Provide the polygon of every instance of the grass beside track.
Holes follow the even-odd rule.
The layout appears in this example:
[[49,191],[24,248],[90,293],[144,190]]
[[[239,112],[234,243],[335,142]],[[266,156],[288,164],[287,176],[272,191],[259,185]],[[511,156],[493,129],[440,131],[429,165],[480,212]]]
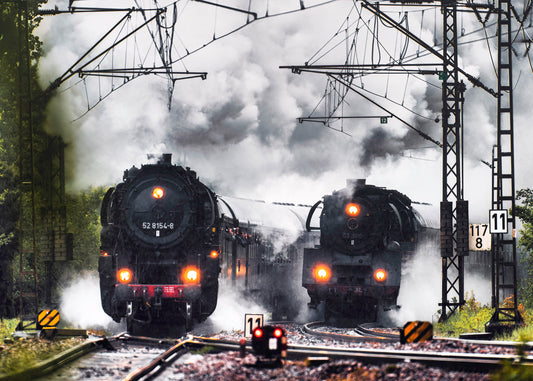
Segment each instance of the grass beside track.
[[18,323],[18,319],[5,319],[0,322],[0,378],[21,370],[29,368],[42,361],[54,356],[59,353],[75,346],[83,342],[83,338],[75,338],[57,339],[52,341],[44,339],[34,338],[27,338],[15,339],[11,336],[15,329]]
[[[444,322],[434,323],[434,331],[435,335],[443,337],[457,337],[464,333],[485,332],[485,326],[490,320],[494,312],[493,308],[481,305],[475,298],[473,294],[466,293],[465,305],[452,315]],[[516,329],[504,335],[495,337],[495,339],[500,340],[521,342],[528,341],[533,341],[533,311],[525,308],[521,303],[518,309],[524,320],[524,326]],[[507,306],[511,299],[509,298],[504,301],[504,305]]]

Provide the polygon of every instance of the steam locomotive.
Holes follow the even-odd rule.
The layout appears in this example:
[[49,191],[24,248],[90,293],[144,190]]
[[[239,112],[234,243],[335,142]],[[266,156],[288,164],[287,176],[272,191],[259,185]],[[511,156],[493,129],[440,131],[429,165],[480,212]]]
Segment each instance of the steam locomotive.
[[[314,205],[274,204],[217,195],[199,180],[194,171],[171,163],[171,154],[165,154],[155,162],[126,170],[122,182],[108,190],[103,199],[101,210],[101,251],[99,261],[101,300],[104,311],[116,321],[126,320],[128,332],[153,334],[182,334],[211,315],[216,309],[220,289],[231,289],[262,304],[273,320],[294,319],[307,300],[305,289],[310,299],[309,306],[315,308],[324,301],[327,321],[339,316],[355,321],[376,320],[380,311],[396,306],[400,286],[402,262],[412,255],[418,243],[432,236],[436,240],[439,233],[419,213],[421,205],[414,208],[410,199],[399,192],[365,184],[364,180],[350,182],[346,188],[328,195]],[[316,216],[322,203],[320,218]]]
[[[418,244],[424,241],[436,243],[438,238],[437,225],[425,219],[419,211],[413,207],[411,199],[397,191],[365,184],[365,180],[348,181],[347,187],[324,197],[311,208],[306,223],[307,231],[320,230],[320,245],[314,248],[305,248],[304,253],[302,273],[302,284],[310,297],[309,307],[316,308],[323,301],[326,321],[343,322],[366,322],[381,320],[381,312],[396,307],[400,287],[402,263],[412,256]],[[324,204],[320,216],[320,227],[312,226],[311,220],[320,204]]]
[[309,206],[286,204],[273,204],[218,196],[199,180],[193,170],[172,164],[170,154],[165,154],[155,163],[134,167],[124,172],[123,182],[109,189],[103,199],[101,210],[101,251],[99,261],[101,300],[104,311],[116,321],[126,318],[128,331],[152,334],[182,334],[192,328],[194,322],[203,321],[214,312],[217,305],[219,284],[257,299],[269,308],[273,319],[291,318],[290,312],[295,313],[299,303],[294,300],[295,288],[302,289],[292,275],[298,272],[302,264],[302,252],[298,248],[309,244],[310,236],[303,234]]

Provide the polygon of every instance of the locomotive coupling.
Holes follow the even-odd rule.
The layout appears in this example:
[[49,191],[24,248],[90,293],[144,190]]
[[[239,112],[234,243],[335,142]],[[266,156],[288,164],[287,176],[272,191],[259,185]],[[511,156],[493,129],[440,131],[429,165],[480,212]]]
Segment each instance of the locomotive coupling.
[[154,291],[154,296],[153,307],[157,309],[160,309],[162,306],[162,296],[163,292],[162,287],[156,287]]

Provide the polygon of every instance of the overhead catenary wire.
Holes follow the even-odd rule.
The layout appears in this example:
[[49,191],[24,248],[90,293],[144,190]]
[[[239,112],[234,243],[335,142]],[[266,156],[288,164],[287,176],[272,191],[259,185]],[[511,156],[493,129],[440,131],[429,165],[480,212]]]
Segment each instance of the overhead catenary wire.
[[[98,98],[94,103],[87,97],[87,106],[89,111],[108,96],[103,94],[102,78],[108,77],[110,81],[108,92],[114,92],[130,81],[142,75],[150,74],[161,75],[161,70],[166,70],[169,83],[169,90],[172,91],[174,82],[181,79],[197,77],[205,78],[206,73],[198,76],[196,72],[190,74],[184,62],[185,58],[205,48],[214,42],[239,31],[254,21],[291,14],[326,5],[334,2],[337,0],[327,0],[307,6],[301,1],[291,9],[274,13],[269,10],[270,6],[267,1],[267,10],[264,16],[258,16],[252,12],[252,1],[248,1],[248,10],[229,7],[222,4],[201,0],[192,1],[186,0],[185,7],[193,2],[204,3],[216,6],[213,33],[213,39],[195,48],[189,48],[180,37],[176,35],[174,29],[177,19],[176,12],[168,11],[174,13],[169,18],[165,18],[164,23],[158,15],[162,12],[172,9],[176,10],[177,5],[181,1],[175,1],[160,7],[157,0],[152,0],[156,6],[155,8],[143,8],[139,1],[135,0],[136,8],[121,9],[109,8],[88,8],[72,7],[67,11],[42,11],[43,14],[54,14],[84,12],[128,12],[121,21],[116,24],[115,28],[119,27],[126,19],[130,20],[132,12],[141,13],[145,22],[139,27],[134,29],[124,37],[120,38],[122,31],[118,32],[112,45],[94,58],[86,60],[91,52],[110,35],[111,31],[107,33],[61,77],[52,83],[48,90],[54,90],[68,80],[75,74],[79,74],[85,77],[85,80],[76,81],[69,89],[81,84],[85,87],[87,95],[89,96],[87,76],[98,76]],[[129,59],[133,62],[138,58],[142,62],[146,62],[150,52],[159,55],[162,65],[157,65],[154,59],[153,68],[146,68],[144,63],[139,65],[139,70],[132,72],[107,71],[103,69],[106,58],[110,58],[112,69],[116,65],[114,50],[119,44],[125,43],[129,37],[135,36],[133,46],[137,46],[136,32],[142,28],[146,29],[151,37],[154,49],[147,49],[143,59],[141,49],[134,49],[133,57]],[[248,15],[246,21],[230,30],[217,35],[218,7],[244,12]],[[173,64],[179,64],[185,68],[184,76],[172,69]],[[181,54],[176,48],[175,40],[185,50]],[[126,44],[124,58],[129,57],[129,45]],[[155,11],[156,16],[149,18],[147,14]],[[150,23],[155,20],[156,30],[153,29]],[[121,78],[121,83],[117,85],[115,78]],[[92,69],[88,69],[88,65],[94,65]],[[169,94],[169,106],[172,94]],[[131,65],[132,69],[138,65]],[[175,58],[172,52],[176,53]]]

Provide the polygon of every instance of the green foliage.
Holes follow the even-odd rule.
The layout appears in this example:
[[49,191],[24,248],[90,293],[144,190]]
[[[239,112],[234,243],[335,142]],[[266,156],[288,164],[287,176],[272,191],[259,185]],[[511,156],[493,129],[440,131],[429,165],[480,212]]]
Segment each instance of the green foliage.
[[196,350],[194,350],[189,353],[194,354],[204,355],[212,352],[215,350],[214,347],[210,346],[204,346]]
[[[42,19],[36,15],[40,4],[47,1],[30,0],[26,2],[19,1],[0,2],[0,316],[14,316],[15,305],[13,275],[13,261],[18,245],[18,220],[28,221],[27,216],[20,217],[19,201],[23,199],[18,185],[21,183],[20,165],[22,156],[29,155],[30,142],[20,138],[20,131],[33,131],[33,162],[45,162],[48,156],[46,152],[47,136],[44,130],[44,114],[48,97],[40,89],[38,83],[38,61],[42,53],[40,40],[33,33]],[[36,192],[39,192],[40,182],[34,181]]]
[[434,329],[437,335],[457,337],[462,333],[485,332],[485,325],[490,319],[494,311],[493,309],[487,306],[482,306],[480,302],[476,300],[473,291],[470,295],[467,291],[465,298],[465,305],[463,306],[445,322],[441,322],[434,324]]
[[14,332],[16,327],[18,323],[18,319],[3,319],[1,320],[0,321],[0,342],[4,342],[5,338],[10,338],[12,333]]
[[76,195],[69,195],[67,198],[67,220],[68,218],[67,230],[74,234],[74,259],[69,267],[79,273],[82,270],[97,270],[98,260],[100,249],[100,239],[99,235],[100,231],[100,207],[106,188],[99,187],[81,192]]
[[523,266],[522,278],[519,286],[520,298],[528,308],[533,308],[533,222],[533,190],[529,189],[522,189],[517,192],[516,197],[517,201],[521,201],[521,205],[517,205],[511,212],[523,222],[523,227],[520,231],[521,235],[519,240],[519,244],[522,249],[522,255],[520,260]]
[[83,339],[79,338],[71,338],[67,339],[51,341],[39,339],[21,339],[2,345],[2,356],[0,356],[0,377],[21,371],[35,365],[40,362],[56,355],[61,352],[73,347],[81,343]]
[[73,234],[73,259],[65,262],[57,262],[54,264],[53,277],[56,282],[53,292],[55,295],[59,295],[61,289],[73,279],[79,277],[79,274],[85,271],[97,271],[100,248],[100,223],[99,219],[101,202],[106,190],[103,186],[79,192],[76,194],[67,195],[66,199],[67,213],[67,231]]
[[533,380],[533,368],[523,364],[527,356],[526,350],[525,350],[527,342],[530,340],[531,336],[521,335],[519,343],[517,346],[517,354],[519,357],[518,363],[506,359],[503,363],[503,367],[498,371],[490,375],[490,379],[494,381],[507,381],[511,380],[520,381],[526,381]]

